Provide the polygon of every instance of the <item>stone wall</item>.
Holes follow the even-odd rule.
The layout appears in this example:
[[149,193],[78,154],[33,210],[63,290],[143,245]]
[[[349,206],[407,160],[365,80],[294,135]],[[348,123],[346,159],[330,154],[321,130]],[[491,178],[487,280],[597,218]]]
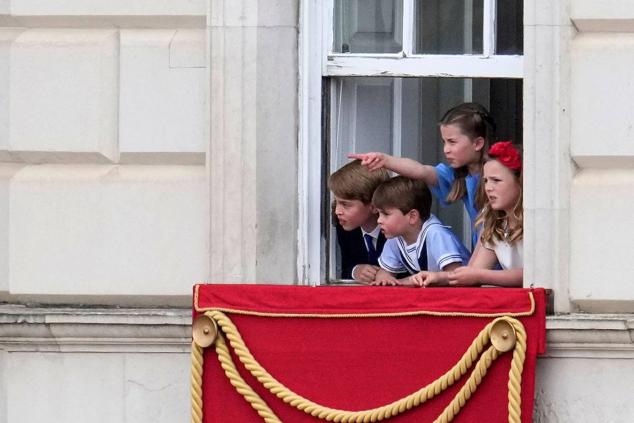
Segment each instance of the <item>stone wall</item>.
[[207,90],[206,1],[125,3],[64,1],[44,5],[40,2],[12,0],[0,12],[0,228],[0,299],[15,301],[120,304],[122,296],[134,303],[186,304],[192,283],[207,279],[209,255],[209,207],[205,161],[208,144]]
[[[0,302],[5,303],[0,310],[0,423],[86,421],[171,422],[188,418],[189,317],[190,289],[195,281],[297,283],[297,264],[298,200],[298,131],[298,111],[301,86],[298,1],[221,0],[106,2],[101,0],[49,2],[29,0],[0,0]],[[630,77],[634,52],[634,6],[627,0],[525,1],[524,139],[525,143],[526,281],[554,289],[557,315],[548,318],[548,352],[538,365],[535,419],[540,422],[630,422],[633,414],[627,382],[632,379],[634,290],[630,240],[634,237],[631,193],[634,186],[633,84]]]

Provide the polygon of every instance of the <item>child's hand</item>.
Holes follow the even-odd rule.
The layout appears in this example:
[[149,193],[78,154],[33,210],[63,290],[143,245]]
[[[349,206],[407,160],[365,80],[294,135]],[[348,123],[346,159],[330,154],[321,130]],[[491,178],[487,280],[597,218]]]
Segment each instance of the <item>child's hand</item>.
[[371,171],[383,168],[385,168],[387,161],[390,156],[383,153],[377,152],[371,152],[367,153],[354,153],[348,154],[348,158],[351,158],[361,160],[361,164],[368,167],[369,170]]
[[418,273],[411,276],[410,279],[411,283],[415,286],[422,287],[426,286],[426,281],[430,273],[426,271],[422,271]]
[[364,283],[371,283],[375,281],[376,275],[380,268],[377,266],[366,264],[361,264],[356,266],[353,270],[353,276],[355,280]]
[[422,271],[410,277],[413,285],[423,287],[447,285],[447,281],[446,272],[436,272]]
[[449,285],[454,286],[481,286],[481,281],[479,268],[472,267],[466,266],[462,266],[448,273],[449,279]]
[[397,286],[402,285],[400,281],[394,278],[390,277],[386,277],[379,280],[376,280],[370,283],[371,285],[376,286]]

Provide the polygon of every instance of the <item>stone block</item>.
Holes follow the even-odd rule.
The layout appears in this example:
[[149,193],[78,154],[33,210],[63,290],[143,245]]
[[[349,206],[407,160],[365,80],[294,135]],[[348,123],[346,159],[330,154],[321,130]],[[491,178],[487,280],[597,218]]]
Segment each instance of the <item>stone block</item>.
[[7,393],[8,387],[6,371],[6,366],[8,354],[5,350],[0,350],[0,422],[7,423],[7,411],[8,407],[7,402]]
[[634,377],[634,367],[631,359],[602,359],[592,358],[570,359],[540,359],[537,364],[536,379],[537,379],[534,422],[539,423],[593,422],[605,422],[624,423],[629,422],[634,414],[634,404],[631,400],[631,382]]
[[570,127],[569,83],[570,62],[561,58],[570,56],[570,41],[574,35],[574,31],[571,27],[545,26],[526,28],[525,46],[527,54],[525,57],[526,77],[524,81],[524,168],[528,169],[524,175],[524,207],[538,209],[559,209],[568,207],[568,185],[574,165],[569,157]]
[[0,421],[10,423],[46,421],[54,423],[78,422],[82,421],[144,423],[150,421],[158,423],[169,423],[181,420],[190,413],[189,382],[186,377],[190,364],[190,354],[125,353],[121,352],[96,353],[18,352],[4,353],[0,350],[0,394],[0,405],[7,405],[1,409]]
[[[256,0],[210,0],[210,12],[208,18],[211,27],[257,27],[259,23],[258,20],[258,12],[260,3]],[[265,6],[262,7],[269,7],[268,2]]]
[[23,31],[22,29],[2,28],[0,31],[0,160],[6,161],[10,159],[8,151],[9,149],[9,116],[10,104],[9,100],[10,92],[10,59],[11,45],[15,38]]
[[115,295],[158,296],[188,296],[193,284],[207,278],[209,217],[205,172],[203,166],[96,166],[41,165],[25,167],[12,178],[10,190],[10,273],[9,288],[11,294],[36,295],[76,295],[99,296]]
[[[297,135],[298,131],[297,100],[298,81],[297,58],[297,39],[295,29],[286,27],[275,27],[258,29],[258,46],[271,54],[260,56],[257,65],[257,117],[256,121],[257,137],[256,155],[257,159],[257,220],[256,273],[258,282],[281,283],[292,283],[296,280],[297,266],[296,248],[297,242]],[[279,166],[279,157],[286,157],[285,166]],[[280,184],[284,185],[287,189],[279,190]]]
[[634,107],[634,82],[631,76],[631,70],[634,66],[634,34],[625,34],[593,33],[580,35],[573,40],[572,50],[571,101],[571,150],[573,159],[580,167],[634,167],[634,129],[631,112]]
[[206,34],[205,30],[189,29],[180,29],[175,31],[169,46],[169,58],[170,68],[207,68],[206,41]]
[[299,2],[296,0],[276,0],[267,2],[265,7],[258,7],[258,25],[264,27],[290,27],[297,28],[298,24]]
[[555,210],[545,209],[524,209],[524,287],[534,286],[549,288],[555,290],[555,312],[567,312],[570,306],[570,299],[568,295],[570,256],[569,226],[570,213],[568,209]]
[[[145,423],[149,421],[160,423],[170,423],[183,420],[183,416],[189,416],[191,412],[189,384],[188,378],[183,376],[189,374],[191,363],[189,354],[127,354],[125,358],[125,407],[126,423]],[[157,372],[157,368],[162,370]]]
[[139,16],[177,16],[206,15],[206,0],[164,0],[159,2],[151,0],[138,0],[133,2],[122,0],[103,1],[99,0],[65,0],[53,2],[43,2],[39,0],[11,0],[11,14],[22,16],[71,16],[80,15],[111,16],[116,15]]
[[[570,12],[569,0],[562,0],[554,2],[549,0],[533,0],[524,3],[524,26],[570,26],[571,24],[569,16]],[[573,3],[577,1],[579,0],[574,0]]]
[[203,30],[121,30],[121,43],[120,148],[123,162],[131,162],[162,154],[157,160],[168,160],[171,152],[172,161],[177,163],[188,154],[198,155],[198,163],[203,164],[206,149],[207,119],[206,111],[207,73],[205,66],[205,38]]
[[[223,27],[210,29],[211,51],[210,92],[228,94],[210,96],[210,131],[209,178],[211,227],[210,235],[214,242],[210,243],[210,279],[236,283],[256,282],[255,264],[257,227],[256,179],[257,171],[257,108],[258,28]],[[234,225],[234,221],[241,221],[240,225]],[[236,54],[224,53],[231,51]]]
[[10,89],[9,149],[29,159],[29,154],[35,153],[34,161],[65,161],[79,156],[83,160],[105,162],[118,160],[117,142],[118,118],[118,61],[119,51],[118,32],[112,29],[94,30],[68,29],[36,29],[23,32],[15,39],[11,48]]
[[634,229],[631,225],[632,208],[631,195],[634,184],[634,170],[584,170],[575,177],[572,186],[570,228],[570,281],[569,292],[573,302],[589,302],[634,301],[634,285],[630,283],[630,275],[634,274],[634,262],[632,258],[632,240],[634,236]]
[[2,164],[0,167],[0,295],[9,291],[9,258],[10,246],[9,241],[10,219],[10,181],[14,174],[20,170],[22,166],[17,164]]
[[122,355],[112,354],[44,353],[34,352],[32,353],[8,353],[6,366],[7,388],[7,422],[79,422],[83,421],[102,422],[125,422],[124,364]]

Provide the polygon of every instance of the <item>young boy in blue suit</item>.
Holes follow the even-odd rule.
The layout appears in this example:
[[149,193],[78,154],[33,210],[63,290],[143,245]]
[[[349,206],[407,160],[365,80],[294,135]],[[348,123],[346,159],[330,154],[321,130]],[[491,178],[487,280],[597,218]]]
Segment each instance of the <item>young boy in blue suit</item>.
[[387,240],[379,260],[380,269],[375,276],[374,284],[385,285],[409,285],[420,286],[417,282],[417,278],[409,277],[397,280],[395,275],[405,272],[414,275],[424,272],[450,271],[460,266],[466,265],[469,260],[469,252],[453,232],[430,213],[431,205],[431,193],[423,181],[397,176],[378,186],[373,195],[373,204],[379,212],[378,223]]
[[386,240],[377,223],[378,214],[372,204],[372,197],[375,190],[379,185],[389,179],[389,173],[384,169],[370,171],[357,159],[340,168],[329,177],[328,186],[334,196],[334,213],[336,224],[337,240],[340,248],[342,264],[341,279],[352,279],[364,283],[373,283],[379,269],[378,258],[381,254]]

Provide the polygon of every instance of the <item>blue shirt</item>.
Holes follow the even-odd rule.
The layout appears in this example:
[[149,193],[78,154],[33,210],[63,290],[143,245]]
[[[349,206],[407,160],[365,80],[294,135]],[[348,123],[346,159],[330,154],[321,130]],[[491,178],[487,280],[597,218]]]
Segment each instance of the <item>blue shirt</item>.
[[[454,169],[444,163],[440,163],[435,167],[437,175],[437,185],[429,187],[430,191],[437,199],[442,206],[450,205],[446,199],[451,190],[452,185],[455,180],[455,173]],[[475,229],[475,221],[479,211],[476,209],[475,200],[477,192],[478,183],[480,178],[479,174],[474,175],[468,174],[466,177],[466,184],[467,194],[462,200],[471,222],[472,234],[472,247],[476,245],[477,239],[477,232]]]
[[[431,215],[429,219],[425,221],[415,243],[411,245],[407,245],[401,236],[387,240],[379,260],[379,266],[390,273],[401,273],[424,270],[435,271],[440,271],[449,264],[456,262],[467,266],[470,254],[453,232],[439,221],[435,216]],[[420,269],[419,258],[425,249],[428,269]]]

